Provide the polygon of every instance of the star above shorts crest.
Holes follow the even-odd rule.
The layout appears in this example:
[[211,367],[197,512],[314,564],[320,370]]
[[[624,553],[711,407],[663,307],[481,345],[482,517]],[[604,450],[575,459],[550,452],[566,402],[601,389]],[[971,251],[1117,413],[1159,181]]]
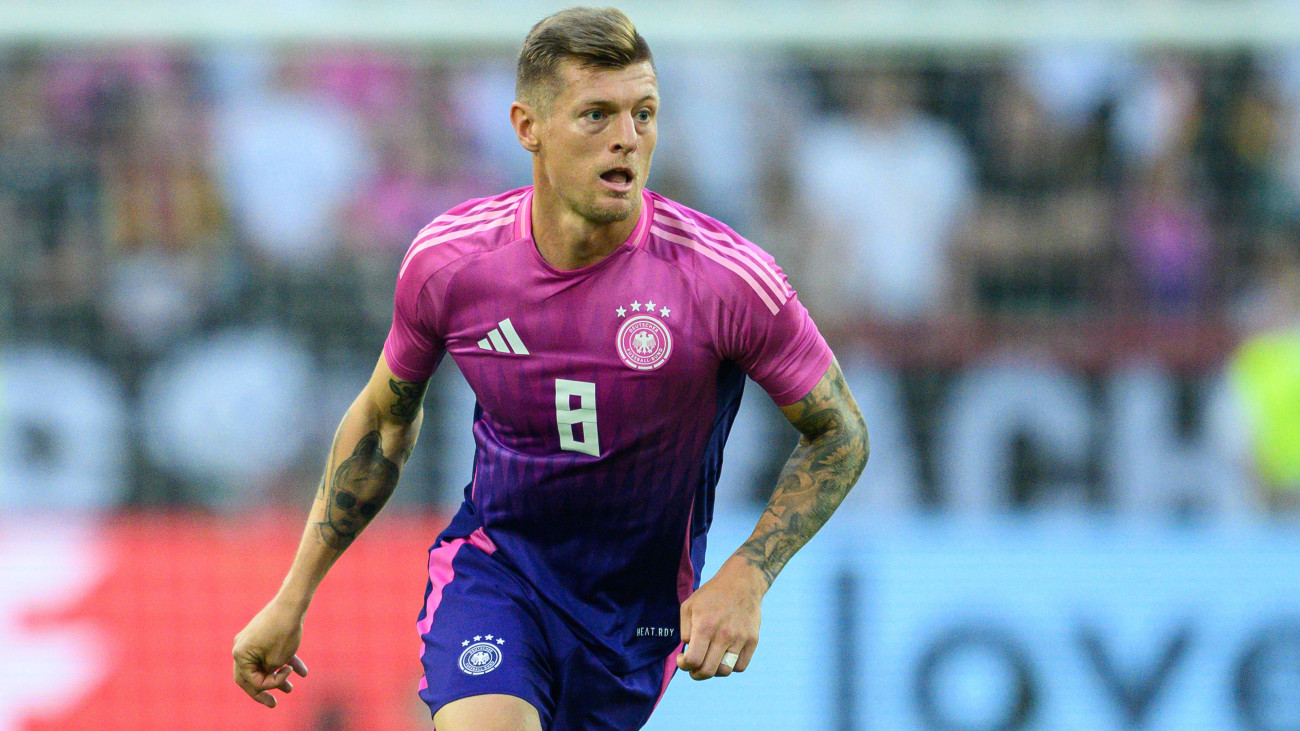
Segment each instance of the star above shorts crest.
[[626,314],[626,309],[621,306],[617,308],[616,312],[619,317],[624,317]]
[[640,311],[642,306],[639,301],[634,301],[632,304],[632,311]]
[[664,307],[660,309],[660,313],[663,317],[667,318],[669,316],[670,312],[669,308],[665,307]]

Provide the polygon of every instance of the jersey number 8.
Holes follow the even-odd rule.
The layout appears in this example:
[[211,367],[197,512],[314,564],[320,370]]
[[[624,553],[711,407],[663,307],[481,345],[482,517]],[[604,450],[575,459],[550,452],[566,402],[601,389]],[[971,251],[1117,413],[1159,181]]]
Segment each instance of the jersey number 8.
[[[591,382],[556,379],[556,407],[557,423],[561,449],[583,453],[593,456],[599,456],[600,452],[597,425],[595,390],[595,384]],[[575,437],[574,424],[581,424],[582,440]],[[571,397],[578,397],[578,408],[573,408]]]

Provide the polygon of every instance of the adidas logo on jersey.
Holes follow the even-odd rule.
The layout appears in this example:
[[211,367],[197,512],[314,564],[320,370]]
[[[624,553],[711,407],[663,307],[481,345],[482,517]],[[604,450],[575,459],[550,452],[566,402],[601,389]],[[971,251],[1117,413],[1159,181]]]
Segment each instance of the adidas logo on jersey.
[[528,350],[513,327],[509,318],[498,322],[498,327],[491,330],[487,337],[478,341],[478,345],[481,349],[503,353],[512,353],[518,355],[530,355]]

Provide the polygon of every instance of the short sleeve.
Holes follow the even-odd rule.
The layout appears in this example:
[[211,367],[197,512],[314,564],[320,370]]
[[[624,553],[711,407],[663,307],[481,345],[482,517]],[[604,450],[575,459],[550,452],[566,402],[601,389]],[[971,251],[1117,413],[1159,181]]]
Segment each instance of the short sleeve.
[[425,381],[432,375],[445,352],[445,342],[437,335],[434,319],[434,308],[425,285],[429,279],[414,276],[415,272],[408,272],[405,277],[400,277],[395,288],[393,319],[383,350],[386,363],[395,375],[407,381]]
[[784,302],[772,297],[777,293],[769,290],[764,297],[758,297],[756,289],[740,288],[734,300],[727,329],[721,336],[724,355],[738,364],[747,375],[764,388],[779,407],[794,403],[808,394],[828,369],[833,359],[833,354],[806,309],[777,269],[776,274],[784,288]]

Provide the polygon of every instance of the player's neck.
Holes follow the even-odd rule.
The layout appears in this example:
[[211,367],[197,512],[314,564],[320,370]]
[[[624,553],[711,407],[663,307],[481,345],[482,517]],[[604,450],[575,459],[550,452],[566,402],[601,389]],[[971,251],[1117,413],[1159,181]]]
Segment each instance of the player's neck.
[[532,237],[539,253],[551,266],[562,271],[575,270],[597,263],[610,254],[630,237],[640,218],[641,208],[639,199],[633,213],[622,221],[607,223],[594,223],[584,218],[555,197],[535,190],[531,214]]

